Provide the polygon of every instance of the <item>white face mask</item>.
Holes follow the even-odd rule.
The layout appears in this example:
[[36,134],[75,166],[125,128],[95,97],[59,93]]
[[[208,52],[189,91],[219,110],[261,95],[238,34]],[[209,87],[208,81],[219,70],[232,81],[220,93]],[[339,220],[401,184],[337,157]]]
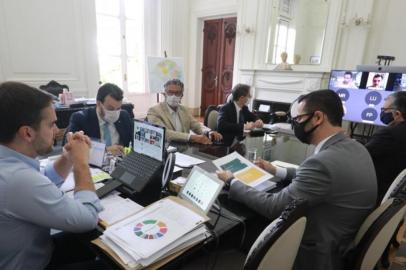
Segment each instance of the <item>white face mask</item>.
[[167,95],[166,97],[166,101],[169,106],[176,108],[180,105],[181,99],[182,98],[175,95]]
[[104,120],[109,123],[112,124],[116,122],[119,118],[120,114],[120,110],[116,110],[112,111],[104,109]]

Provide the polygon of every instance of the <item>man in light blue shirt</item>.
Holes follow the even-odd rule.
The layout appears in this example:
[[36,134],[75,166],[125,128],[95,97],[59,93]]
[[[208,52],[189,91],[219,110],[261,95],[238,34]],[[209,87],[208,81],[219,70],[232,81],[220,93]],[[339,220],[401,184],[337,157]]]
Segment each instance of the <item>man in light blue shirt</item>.
[[[45,172],[41,174],[39,163],[36,157],[49,153],[52,149],[54,137],[57,131],[56,122],[56,115],[52,105],[52,97],[41,91],[21,83],[13,82],[0,83],[0,232],[0,269],[43,269],[48,266],[52,258],[54,251],[53,241],[50,235],[50,227],[68,232],[85,232],[95,228],[98,220],[98,213],[102,208],[95,192],[88,165],[90,140],[80,132],[69,135],[63,153],[59,159],[45,168]],[[69,198],[58,188],[73,168],[75,183],[74,198]]]

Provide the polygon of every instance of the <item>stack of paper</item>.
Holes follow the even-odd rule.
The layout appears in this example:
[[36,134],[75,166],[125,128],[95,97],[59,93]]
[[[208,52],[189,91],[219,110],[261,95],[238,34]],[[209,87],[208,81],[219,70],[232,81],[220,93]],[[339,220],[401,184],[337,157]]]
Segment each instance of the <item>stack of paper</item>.
[[172,199],[167,198],[159,201],[145,208],[136,214],[117,223],[108,228],[101,237],[102,242],[118,256],[123,264],[131,268],[138,269],[153,264],[153,263],[193,245],[207,238],[209,234],[204,224],[207,218]]
[[269,173],[255,165],[248,160],[243,157],[236,152],[234,152],[226,156],[213,161],[216,167],[222,170],[227,170],[231,171],[234,175],[234,177],[245,184],[255,188],[259,190],[268,190],[275,187],[276,183],[268,180],[274,177]]
[[105,228],[108,226],[126,218],[138,212],[144,208],[128,198],[121,197],[117,191],[114,191],[102,199],[101,200],[101,204],[105,210],[99,212],[99,220],[100,218],[99,224]]

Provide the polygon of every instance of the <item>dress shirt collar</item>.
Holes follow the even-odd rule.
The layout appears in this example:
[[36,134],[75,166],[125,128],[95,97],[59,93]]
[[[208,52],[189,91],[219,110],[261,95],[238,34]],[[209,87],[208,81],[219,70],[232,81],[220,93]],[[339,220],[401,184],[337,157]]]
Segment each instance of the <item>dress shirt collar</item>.
[[13,157],[18,159],[32,167],[36,170],[39,171],[40,169],[40,164],[38,160],[31,158],[12,149],[6,146],[2,145],[0,145],[0,158],[9,157]]
[[319,153],[324,144],[331,138],[337,134],[336,132],[335,134],[333,134],[324,139],[320,142],[319,142],[315,148],[314,153],[315,154]]
[[104,126],[105,123],[107,123],[100,115],[98,110],[96,108],[96,112],[99,123],[99,126]]
[[237,112],[238,112],[243,108],[241,107],[234,101],[235,102],[233,102],[236,108]]
[[177,114],[178,112],[178,110],[175,110],[172,108],[165,102],[170,114],[173,115],[173,114]]

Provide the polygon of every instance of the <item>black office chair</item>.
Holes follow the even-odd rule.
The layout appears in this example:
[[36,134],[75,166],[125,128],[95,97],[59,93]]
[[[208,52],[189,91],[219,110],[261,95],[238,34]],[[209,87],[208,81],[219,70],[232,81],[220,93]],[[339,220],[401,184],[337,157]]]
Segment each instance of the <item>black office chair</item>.
[[287,206],[278,219],[274,220],[259,236],[251,248],[247,256],[244,266],[244,270],[271,269],[285,270],[292,269],[304,232],[306,224],[306,215],[308,207],[308,203],[304,200],[296,200]]
[[381,207],[389,202],[390,204],[376,219],[373,223],[363,235],[358,244],[349,254],[347,257],[347,267],[344,269],[365,270],[374,269],[389,242],[399,223],[404,216],[406,209],[406,201],[399,199],[388,199]]
[[66,88],[68,91],[69,89],[70,88],[66,85],[59,84],[59,83],[53,80],[47,83],[49,84],[39,86],[40,89],[45,91],[51,94],[57,98],[59,98],[59,94],[63,93],[63,89]]

